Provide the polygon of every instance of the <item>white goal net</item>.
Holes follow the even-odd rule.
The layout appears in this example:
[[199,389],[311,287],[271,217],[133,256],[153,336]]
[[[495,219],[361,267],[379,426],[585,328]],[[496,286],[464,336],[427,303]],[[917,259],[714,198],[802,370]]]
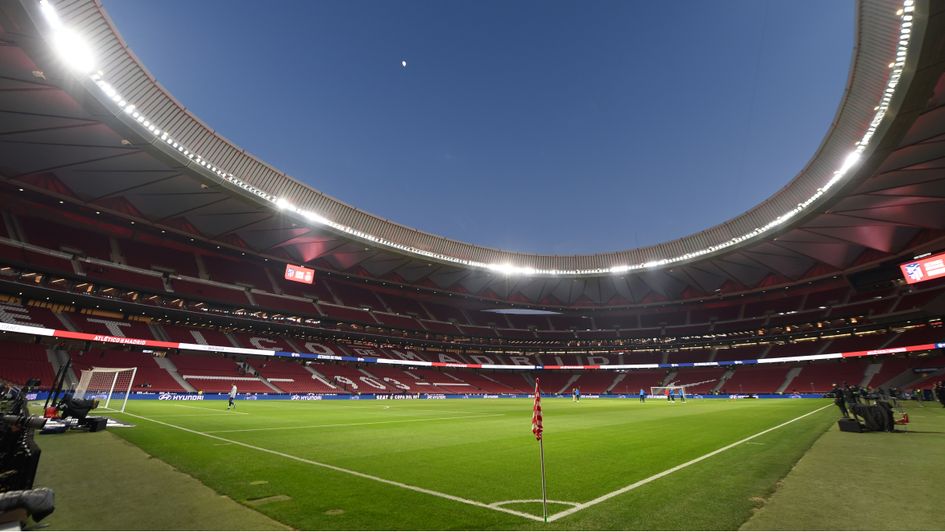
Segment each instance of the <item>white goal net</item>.
[[651,396],[667,397],[674,396],[672,397],[685,399],[688,395],[685,385],[671,385],[667,386],[657,386],[651,387]]
[[673,397],[682,399],[684,401],[689,395],[689,390],[701,385],[711,383],[716,381],[716,379],[703,380],[705,381],[681,384],[677,384],[675,381],[665,386],[659,386],[651,387],[651,395],[669,398]]
[[79,399],[98,399],[102,408],[117,410],[124,413],[137,370],[137,367],[127,368],[95,368],[82,371],[79,383],[72,397]]

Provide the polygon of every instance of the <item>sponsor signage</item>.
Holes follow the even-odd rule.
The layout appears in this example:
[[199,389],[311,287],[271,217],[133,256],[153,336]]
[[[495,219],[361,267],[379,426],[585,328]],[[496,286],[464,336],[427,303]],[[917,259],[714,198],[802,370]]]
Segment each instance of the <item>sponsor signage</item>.
[[906,283],[913,284],[930,280],[945,276],[945,253],[942,253],[899,265]]
[[201,394],[189,394],[167,393],[161,393],[157,396],[159,400],[168,401],[200,401],[204,400],[204,396]]
[[315,276],[315,270],[301,266],[289,264],[287,264],[285,269],[284,278],[290,281],[306,284],[313,284]]

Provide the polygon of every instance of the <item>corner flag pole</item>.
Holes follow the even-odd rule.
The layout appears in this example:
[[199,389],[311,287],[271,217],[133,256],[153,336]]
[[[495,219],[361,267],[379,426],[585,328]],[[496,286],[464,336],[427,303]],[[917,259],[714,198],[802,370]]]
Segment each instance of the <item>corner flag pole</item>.
[[547,523],[547,507],[546,484],[543,445],[543,422],[540,401],[540,380],[536,376],[536,382],[533,407],[532,427],[532,431],[539,443],[540,452],[541,474],[541,479],[544,523]]
[[544,522],[547,523],[547,502],[546,489],[545,468],[544,463],[543,444],[543,440],[539,440],[540,453],[542,485],[543,513]]

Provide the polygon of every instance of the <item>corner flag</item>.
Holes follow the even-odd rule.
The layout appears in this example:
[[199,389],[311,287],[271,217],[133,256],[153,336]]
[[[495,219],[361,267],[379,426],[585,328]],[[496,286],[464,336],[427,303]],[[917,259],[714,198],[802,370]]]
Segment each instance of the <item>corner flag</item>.
[[536,377],[536,383],[534,397],[532,423],[532,431],[536,439],[541,441],[543,432],[542,415],[540,400],[539,378]]
[[547,502],[546,489],[543,444],[543,420],[540,399],[540,379],[536,377],[536,381],[534,397],[532,423],[532,431],[535,437],[539,442],[540,452],[541,474],[543,510],[543,515],[545,523],[547,523]]

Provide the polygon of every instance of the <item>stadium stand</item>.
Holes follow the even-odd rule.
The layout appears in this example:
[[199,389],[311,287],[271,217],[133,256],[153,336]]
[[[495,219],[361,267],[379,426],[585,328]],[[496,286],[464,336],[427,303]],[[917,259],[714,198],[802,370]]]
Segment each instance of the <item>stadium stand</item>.
[[160,326],[170,341],[185,343],[233,347],[233,343],[227,338],[225,334],[215,329],[194,327],[192,328],[162,323]]
[[515,390],[515,393],[529,393],[534,391],[534,383],[529,381],[524,373],[512,372],[503,372],[497,371],[495,372],[483,372],[482,375],[485,379],[496,382],[505,388]]
[[29,379],[36,378],[40,379],[40,387],[48,389],[52,387],[55,377],[53,368],[48,359],[46,349],[43,345],[18,342],[14,341],[0,340],[0,379],[19,385],[24,385]]
[[392,328],[418,331],[423,329],[420,323],[412,317],[392,314],[381,312],[374,312],[373,315],[377,322],[381,324]]
[[[701,304],[690,302],[644,306],[634,309],[592,309],[548,315],[504,315],[481,311],[495,305],[472,298],[457,298],[426,292],[415,298],[414,288],[376,285],[319,275],[317,284],[306,286],[281,281],[281,272],[272,264],[246,269],[244,259],[180,243],[164,245],[155,234],[135,239],[88,230],[17,214],[19,225],[27,224],[30,248],[0,239],[2,262],[21,268],[28,264],[41,275],[32,277],[21,269],[5,270],[5,276],[71,294],[188,310],[227,312],[232,306],[260,320],[259,309],[274,317],[300,316],[288,323],[318,325],[321,318],[333,320],[321,326],[318,343],[340,353],[350,350],[322,337],[361,331],[384,338],[434,340],[454,344],[509,346],[525,350],[547,346],[577,350],[602,346],[625,354],[598,355],[608,363],[676,363],[747,359],[875,349],[942,341],[939,323],[912,322],[895,326],[863,326],[919,311],[941,303],[945,284],[917,288],[895,287],[861,292],[832,282],[787,295],[775,294]],[[192,326],[168,320],[150,326],[123,313],[82,313],[66,307],[56,312],[12,299],[0,305],[0,320],[114,336],[305,352],[301,333],[253,332],[245,328],[225,332],[194,319]],[[550,387],[566,388],[569,382],[587,387],[586,393],[599,393],[614,385],[614,391],[666,374],[636,375],[632,372],[621,380],[612,374],[557,374],[546,381]],[[456,369],[452,374],[470,377],[453,388],[495,393],[529,392],[527,379],[500,372],[476,374]],[[753,390],[770,389],[787,366],[738,369],[726,384]],[[808,365],[794,381],[803,392],[849,372],[850,361]],[[521,363],[494,353],[487,356],[442,355],[415,349],[424,360],[503,363]],[[293,394],[329,390],[300,365],[290,366],[291,375],[305,378],[299,386],[283,380]],[[425,389],[415,372],[386,368],[374,376],[388,393],[397,390],[382,378],[411,381],[410,388]],[[874,385],[909,371],[907,359],[890,359],[871,380]],[[600,361],[582,355],[560,354],[527,361],[572,366]],[[371,368],[356,372],[326,369],[330,377],[347,376],[363,389]],[[798,336],[787,341],[768,342],[764,337],[773,334]],[[264,393],[273,390],[258,381],[247,386]],[[728,344],[735,338],[756,339],[736,348]],[[716,342],[694,340],[708,333],[718,335]],[[694,375],[692,369],[680,369],[676,380]],[[59,244],[68,240],[84,242],[84,247]],[[226,388],[226,384],[202,386],[208,390]],[[444,382],[428,390],[442,393]],[[67,253],[79,253],[77,260],[69,260]],[[821,365],[842,368],[822,371]],[[137,270],[111,260],[120,259]],[[185,275],[168,277],[167,271]],[[64,275],[61,279],[41,272]],[[379,349],[380,356],[393,356]]]
[[94,349],[87,352],[70,351],[71,360],[73,368],[78,371],[99,367],[104,368],[125,368],[134,367],[138,368],[132,391],[181,392],[187,391],[164,369],[157,365],[153,356],[132,351],[123,351]]
[[578,378],[572,385],[580,388],[582,394],[600,394],[607,393],[610,389],[618,375],[610,372],[585,372],[577,374]]
[[74,325],[79,331],[111,336],[132,338],[155,339],[146,324],[140,321],[124,319],[120,316],[96,315],[73,313],[63,313],[70,323]]
[[[792,366],[779,364],[778,365],[742,366],[735,369],[734,373],[724,384],[725,389],[732,393],[759,394],[769,394],[778,392],[784,383]],[[788,392],[793,391],[788,388]]]
[[703,362],[710,361],[714,355],[714,350],[710,348],[708,349],[696,349],[667,353],[667,363]]
[[331,291],[340,302],[346,306],[358,308],[368,308],[374,310],[386,310],[380,299],[376,296],[374,292],[364,287],[347,283],[339,282],[335,282],[331,284]]
[[313,374],[297,361],[274,359],[252,360],[251,364],[261,377],[268,379],[273,385],[287,393],[338,393],[338,388],[326,384],[314,378]]
[[325,316],[337,320],[356,323],[367,324],[377,324],[377,321],[372,317],[371,313],[365,310],[352,308],[324,303],[319,303],[319,307]]
[[872,376],[867,385],[874,387],[887,387],[889,382],[901,375],[906,374],[907,377],[913,375],[912,368],[921,368],[924,363],[928,361],[928,357],[923,356],[911,357],[902,356],[900,357],[877,357],[874,361],[881,364],[880,370]]
[[860,385],[864,378],[869,360],[847,359],[839,362],[814,362],[803,365],[801,371],[791,383],[791,387],[803,393],[825,393],[832,389],[833,385],[845,383],[852,385]]
[[145,269],[163,269],[181,275],[197,278],[199,274],[194,255],[166,246],[161,246],[129,240],[121,240],[119,246],[126,262],[130,265]]
[[730,393],[734,393],[727,385],[722,383],[721,379],[728,369],[724,368],[698,369],[688,368],[681,368],[671,380],[678,385],[693,385],[686,388],[688,394],[706,394],[720,387]]
[[444,375],[457,380],[464,382],[470,385],[476,393],[499,394],[506,394],[523,393],[518,389],[482,374],[474,371],[457,369],[451,369],[448,371],[444,371]]
[[287,338],[281,338],[268,335],[253,334],[237,332],[231,332],[230,336],[236,339],[239,347],[253,348],[258,349],[270,349],[280,351],[295,352],[300,351],[292,345]]
[[119,287],[135,290],[140,290],[152,293],[161,293],[165,291],[162,277],[155,272],[145,273],[134,271],[111,264],[105,264],[101,262],[90,262],[83,260],[80,264],[88,279],[105,283]]
[[426,319],[430,317],[426,310],[421,306],[417,300],[408,298],[386,292],[380,293],[376,294],[385,304],[390,311],[403,315],[410,315],[424,319]]
[[247,267],[236,260],[213,255],[203,255],[202,259],[207,273],[212,280],[231,284],[240,284],[270,292],[274,291],[273,286],[264,269],[259,267]]
[[111,247],[108,237],[99,233],[85,230],[74,225],[54,223],[44,219],[33,217],[19,216],[19,226],[24,230],[27,241],[32,244],[53,250],[70,252],[74,250],[85,256],[93,257],[103,260],[111,260]]
[[249,301],[246,296],[246,291],[239,288],[207,283],[196,279],[189,279],[181,277],[176,277],[171,280],[172,286],[176,294],[187,296],[193,299],[234,305],[242,307],[249,305]]
[[617,384],[612,388],[613,393],[619,393],[628,395],[637,396],[641,388],[649,395],[652,386],[661,386],[667,374],[666,370],[654,370],[652,371],[628,371],[624,373],[625,377],[617,382]]
[[214,355],[182,354],[171,357],[171,361],[177,367],[178,373],[196,389],[202,391],[224,393],[229,391],[232,384],[236,384],[240,392],[249,393],[275,393],[275,391],[267,386],[254,376],[242,370],[234,359]]
[[312,303],[310,299],[298,299],[255,291],[252,294],[258,306],[264,308],[273,310],[288,314],[298,314],[304,316],[315,316],[319,315],[318,310]]

